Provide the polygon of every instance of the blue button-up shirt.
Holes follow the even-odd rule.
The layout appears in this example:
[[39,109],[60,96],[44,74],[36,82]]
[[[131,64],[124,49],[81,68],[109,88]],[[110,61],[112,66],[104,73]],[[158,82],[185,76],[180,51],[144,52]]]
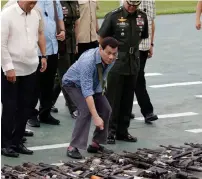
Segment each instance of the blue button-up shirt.
[[[101,57],[99,51],[99,46],[98,48],[92,49],[89,50],[83,53],[80,57],[68,70],[64,75],[62,81],[62,85],[65,86],[70,86],[73,84],[77,87],[81,89],[82,93],[85,98],[93,95],[96,93],[101,93],[102,91],[102,87],[99,78],[96,64],[102,63]],[[107,76],[108,73],[114,64],[114,62],[111,64],[106,66],[103,71],[103,80],[106,80]]]
[[[56,23],[54,17],[54,9],[53,0],[39,0],[37,3],[37,4],[41,11],[44,23],[44,32],[46,40],[46,55],[50,55],[57,54],[58,52],[58,42],[56,38]],[[63,20],[63,14],[62,7],[59,0],[56,0],[56,4],[58,16],[59,20]],[[39,49],[38,54],[39,52],[39,56],[41,56],[41,53]]]

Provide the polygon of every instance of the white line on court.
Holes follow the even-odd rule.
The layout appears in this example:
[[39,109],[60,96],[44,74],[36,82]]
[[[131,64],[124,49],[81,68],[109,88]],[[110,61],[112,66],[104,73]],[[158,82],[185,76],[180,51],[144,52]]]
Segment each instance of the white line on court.
[[[184,113],[176,113],[170,114],[158,115],[158,118],[162,119],[165,118],[169,118],[182,117],[191,116],[198,115],[198,113],[190,112],[186,112]],[[144,118],[142,117],[137,117],[139,118],[135,118],[135,120],[144,120]]]
[[61,162],[62,163],[52,163],[51,165],[57,166],[61,166],[65,164]]
[[[161,73],[145,73],[145,76],[147,77],[156,76],[160,76],[164,74]],[[62,91],[59,96],[63,96],[63,95]]]
[[193,129],[185,130],[186,132],[197,133],[202,133],[202,128],[197,128],[199,129]]
[[152,85],[148,87],[155,88],[162,88],[167,87],[182,86],[195,85],[202,84],[202,81],[196,81],[192,82],[185,82],[173,83],[167,84],[153,85]]
[[[69,146],[69,143],[61,143],[63,144],[58,144],[46,145],[40,146],[28,147],[28,149],[35,151],[41,150],[54,149],[60,148],[64,148]],[[184,113],[176,113],[170,114],[158,115],[159,118],[169,118],[180,117],[191,116],[198,115],[198,113],[190,112],[186,112]],[[188,132],[192,132],[191,131],[195,133],[197,133],[202,132],[202,129],[193,129],[191,130],[187,130]],[[139,118],[134,118],[137,120],[143,120],[145,119],[141,117]]]
[[63,143],[61,144],[56,144],[48,145],[38,146],[32,147],[28,147],[29,150],[37,151],[38,150],[42,150],[51,149],[62,148],[70,146],[69,145],[69,143]]
[[145,73],[146,78],[147,77],[152,76],[160,76],[164,74],[159,73]]
[[196,98],[202,98],[202,95],[195,95]]

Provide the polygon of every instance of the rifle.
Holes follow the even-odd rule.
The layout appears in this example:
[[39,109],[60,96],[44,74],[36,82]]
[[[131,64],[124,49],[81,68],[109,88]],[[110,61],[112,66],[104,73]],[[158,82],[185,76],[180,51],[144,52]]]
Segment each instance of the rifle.
[[195,143],[197,144],[191,143],[185,143],[183,144],[188,145],[192,147],[193,148],[198,148],[202,149],[202,144]]

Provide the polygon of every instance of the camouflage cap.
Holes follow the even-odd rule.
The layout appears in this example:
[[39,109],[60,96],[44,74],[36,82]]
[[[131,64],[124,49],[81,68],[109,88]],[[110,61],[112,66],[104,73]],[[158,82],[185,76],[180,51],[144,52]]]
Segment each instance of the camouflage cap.
[[133,6],[139,6],[141,4],[141,0],[138,1],[134,0],[126,0],[128,3],[129,4]]

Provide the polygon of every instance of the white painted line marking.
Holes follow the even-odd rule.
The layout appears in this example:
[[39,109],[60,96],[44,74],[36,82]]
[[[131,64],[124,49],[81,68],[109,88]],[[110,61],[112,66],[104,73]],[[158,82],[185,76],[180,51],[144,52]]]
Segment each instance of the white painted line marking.
[[[162,119],[165,118],[171,118],[180,117],[191,116],[198,115],[198,113],[190,112],[186,112],[184,113],[176,113],[170,114],[158,115],[158,118]],[[140,118],[134,118],[137,120],[144,120],[144,118],[142,117],[138,117]]]
[[202,84],[202,81],[197,81],[193,82],[185,82],[173,83],[167,84],[153,85],[152,85],[148,87],[155,88],[162,88],[167,87],[182,86],[195,85]]
[[139,103],[137,101],[133,101],[133,105],[135,105]]
[[57,166],[61,166],[65,164],[61,162],[62,163],[52,163],[51,165]]
[[[58,144],[46,145],[40,146],[28,147],[29,151],[30,150],[36,151],[41,150],[54,149],[59,148],[63,148],[68,147],[70,143],[61,143],[63,144]],[[187,116],[191,116],[198,115],[198,113],[190,112],[186,112],[184,113],[176,113],[170,114],[158,115],[158,117],[162,119],[165,118],[183,117]],[[202,129],[194,129],[190,130],[185,130],[188,132],[198,133],[202,132]],[[137,120],[144,120],[144,118],[142,117],[138,117],[140,118],[134,118]]]
[[46,145],[40,146],[30,147],[27,149],[35,151],[39,150],[54,149],[59,148],[68,147],[70,143],[62,143],[64,144],[60,144]]
[[195,95],[196,98],[202,98],[202,95]]
[[27,128],[26,127],[26,131],[30,132],[34,132],[33,131]]
[[185,130],[186,132],[197,133],[202,133],[202,128],[197,128],[199,129],[195,129]]
[[159,73],[145,73],[146,78],[147,77],[152,76],[160,76],[164,74]]
[[[159,73],[145,73],[146,78],[147,77],[154,76],[160,76],[164,74]],[[63,95],[62,91],[59,96],[63,96]]]

